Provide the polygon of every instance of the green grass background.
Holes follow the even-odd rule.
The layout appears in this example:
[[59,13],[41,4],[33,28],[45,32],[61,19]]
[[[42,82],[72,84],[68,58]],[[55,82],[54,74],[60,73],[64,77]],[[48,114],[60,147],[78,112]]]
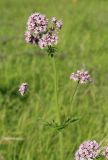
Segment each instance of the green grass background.
[[[84,141],[84,140],[93,139],[97,140],[98,142],[107,141],[108,133],[108,0],[1,0],[0,3],[0,152],[1,160],[4,156],[4,160],[73,160],[74,154],[80,143]],[[62,149],[63,159],[60,158],[60,151],[61,149],[58,141],[59,137],[57,132],[52,128],[44,126],[44,122],[51,122],[53,119],[56,120],[56,114],[54,90],[54,77],[52,61],[43,51],[34,46],[26,44],[24,38],[24,34],[28,17],[33,12],[40,12],[47,15],[49,19],[53,16],[55,16],[63,21],[63,28],[60,34],[57,56],[56,57],[56,64],[58,75],[58,91],[59,105],[61,113],[61,118],[62,120],[70,115],[70,101],[76,84],[69,79],[70,74],[78,69],[82,69],[83,68],[89,71],[95,81],[91,85],[80,86],[74,99],[72,113],[73,117],[77,117],[81,119],[63,130],[62,131]],[[23,82],[27,82],[29,85],[29,92],[23,97],[20,96],[18,92],[18,86]],[[22,141],[12,140],[8,139],[13,137],[22,138]],[[8,140],[5,139],[7,136]]]

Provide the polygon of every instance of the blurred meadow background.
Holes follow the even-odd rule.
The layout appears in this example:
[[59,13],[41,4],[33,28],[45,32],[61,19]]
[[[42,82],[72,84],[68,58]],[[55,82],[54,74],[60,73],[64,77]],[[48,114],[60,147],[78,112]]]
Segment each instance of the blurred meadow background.
[[[0,3],[0,160],[70,160],[74,159],[74,154],[80,143],[81,143],[85,140],[94,139],[99,142],[106,141],[108,137],[108,54],[108,0],[17,0],[1,0]],[[24,35],[26,28],[27,18],[34,12],[39,12],[47,15],[49,19],[54,16],[63,21],[63,27],[60,34],[58,49],[56,56],[56,64],[58,75],[58,98],[61,116],[62,120],[70,115],[70,101],[76,85],[77,84],[69,79],[71,73],[83,68],[89,71],[94,81],[94,82],[88,85],[84,85],[80,86],[74,98],[71,116],[79,118],[78,121],[70,125],[61,131],[62,137],[60,146],[58,132],[51,127],[45,125],[46,122],[56,121],[56,114],[54,90],[54,78],[52,61],[50,57],[37,47],[26,43],[24,39]],[[29,85],[29,92],[23,97],[21,97],[18,92],[18,87],[23,82],[27,82]],[[60,152],[62,152],[62,156],[60,156]]]

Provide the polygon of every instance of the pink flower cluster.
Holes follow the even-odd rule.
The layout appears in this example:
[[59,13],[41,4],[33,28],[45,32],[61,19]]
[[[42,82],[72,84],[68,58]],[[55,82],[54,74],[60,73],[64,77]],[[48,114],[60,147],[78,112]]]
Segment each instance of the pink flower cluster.
[[32,32],[36,34],[42,33],[47,31],[48,24],[48,20],[46,16],[42,14],[38,13],[36,13],[32,14],[28,19],[27,26],[28,31]]
[[56,34],[52,33],[46,33],[48,34],[44,34],[41,39],[40,39],[38,44],[41,49],[42,49],[47,46],[49,46],[56,45],[58,41],[58,36]]
[[100,148],[98,143],[94,140],[92,141],[88,140],[88,141],[83,142],[80,146],[75,155],[75,160],[82,160],[82,159],[84,160],[88,160],[96,158],[99,156],[100,151],[99,147]]
[[36,38],[32,35],[30,31],[26,31],[25,34],[25,39],[27,43],[35,44],[36,42]]
[[91,78],[89,74],[88,75],[88,71],[79,70],[75,73],[72,73],[70,77],[71,80],[77,81],[81,84],[83,84],[87,83],[91,81]]
[[62,22],[61,20],[57,20],[54,16],[52,19],[52,26],[50,27],[48,27],[48,20],[46,16],[42,14],[38,13],[34,13],[28,18],[27,27],[27,31],[25,33],[25,41],[28,43],[32,44],[36,44],[42,49],[48,46],[50,46],[57,45],[58,41],[58,32],[62,27]]
[[108,160],[108,146],[106,146],[104,150],[104,155]]
[[19,88],[19,91],[22,97],[24,94],[25,94],[28,88],[28,84],[26,83],[22,83]]
[[57,20],[56,17],[52,17],[52,21],[53,27],[54,28],[57,30],[58,30],[62,28],[63,24],[61,20]]

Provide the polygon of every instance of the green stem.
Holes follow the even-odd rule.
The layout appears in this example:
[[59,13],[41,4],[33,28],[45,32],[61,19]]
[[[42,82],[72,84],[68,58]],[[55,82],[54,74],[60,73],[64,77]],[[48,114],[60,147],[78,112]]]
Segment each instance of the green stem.
[[[52,57],[53,61],[54,76],[54,82],[55,96],[56,108],[56,112],[57,120],[60,126],[61,121],[60,116],[60,110],[58,102],[58,82],[57,75],[56,64],[55,59],[56,58]],[[60,160],[63,160],[64,159],[63,156],[64,158],[63,153],[63,136],[61,132],[59,132],[59,142],[60,156]]]
[[73,106],[72,108],[73,104],[73,100],[79,86],[79,80],[75,88],[75,89],[71,98],[70,105],[71,103],[71,114],[72,112]]
[[60,122],[60,113],[59,109],[58,105],[59,107],[58,102],[58,81],[57,77],[56,64],[54,56],[53,58],[52,56],[53,62],[54,76],[54,82],[55,96],[56,109],[57,113],[57,120],[59,124]]

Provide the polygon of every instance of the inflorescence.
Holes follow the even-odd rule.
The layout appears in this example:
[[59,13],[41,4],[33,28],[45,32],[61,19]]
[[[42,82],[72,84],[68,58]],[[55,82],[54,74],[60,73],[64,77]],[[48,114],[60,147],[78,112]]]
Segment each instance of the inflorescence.
[[88,71],[80,70],[79,69],[76,73],[72,73],[70,77],[71,80],[78,81],[78,83],[83,84],[87,84],[85,83],[91,82],[91,77],[88,73]]
[[19,92],[21,95],[22,96],[25,94],[28,88],[28,84],[26,83],[22,83],[19,88]]
[[27,29],[25,33],[25,38],[26,42],[31,44],[35,44],[39,46],[39,48],[44,49],[42,48],[49,47],[55,45],[57,45],[58,41],[58,33],[62,27],[62,22],[61,20],[57,20],[54,16],[51,21],[51,25],[49,28],[49,22],[46,16],[42,14],[38,13],[33,13],[28,19],[27,25]]
[[103,147],[98,144],[95,140],[89,140],[84,142],[79,146],[79,147],[75,154],[75,160],[95,160],[99,158],[100,160],[100,158],[104,159],[108,159],[108,146]]
[[76,153],[75,156],[75,160],[83,160],[81,159],[86,160],[94,159],[98,157],[100,152],[100,147],[98,143],[94,140],[92,141],[89,140],[84,142],[79,146],[79,148]]
[[108,159],[108,147],[107,145],[104,149],[104,151],[103,155]]

